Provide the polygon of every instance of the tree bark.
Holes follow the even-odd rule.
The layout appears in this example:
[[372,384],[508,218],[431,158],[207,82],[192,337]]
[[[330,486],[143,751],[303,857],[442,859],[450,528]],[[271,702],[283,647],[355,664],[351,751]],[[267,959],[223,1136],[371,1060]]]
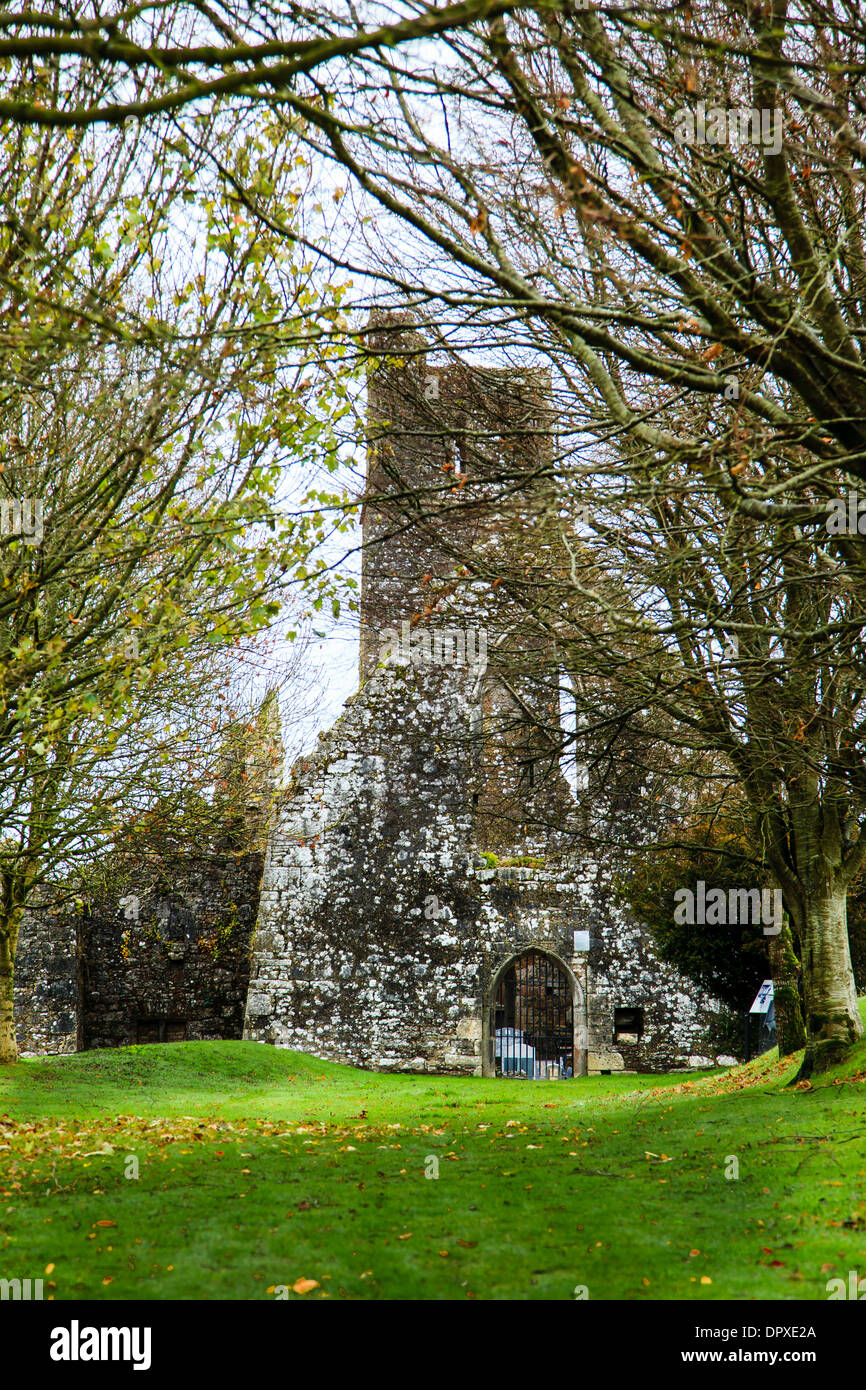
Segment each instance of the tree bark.
[[803,1063],[797,1079],[807,1079],[813,1074],[825,1071],[843,1059],[850,1048],[863,1034],[863,1025],[858,1006],[851,962],[847,923],[847,891],[829,884],[824,891],[810,893],[804,902],[802,943],[807,1039]]
[[806,1033],[797,985],[799,965],[793,947],[793,940],[787,914],[780,935],[769,940],[769,959],[774,988],[774,1001],[779,1057],[788,1056],[803,1049],[806,1044]]

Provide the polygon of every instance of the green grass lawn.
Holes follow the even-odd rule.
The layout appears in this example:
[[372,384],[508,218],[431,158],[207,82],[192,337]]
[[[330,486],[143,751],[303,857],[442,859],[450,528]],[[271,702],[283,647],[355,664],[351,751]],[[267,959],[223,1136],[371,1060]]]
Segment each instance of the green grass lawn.
[[[749,1067],[712,1075],[603,1077],[544,1083],[373,1074],[256,1044],[190,1042],[23,1061],[0,1072],[0,1277],[44,1278],[47,1292],[60,1299],[274,1299],[283,1285],[291,1297],[369,1299],[567,1299],[585,1285],[591,1300],[825,1299],[827,1279],[866,1271],[866,1125],[866,1042],[846,1065],[803,1090],[784,1088],[796,1067],[769,1054]],[[305,1294],[291,1291],[299,1280],[317,1281]]]

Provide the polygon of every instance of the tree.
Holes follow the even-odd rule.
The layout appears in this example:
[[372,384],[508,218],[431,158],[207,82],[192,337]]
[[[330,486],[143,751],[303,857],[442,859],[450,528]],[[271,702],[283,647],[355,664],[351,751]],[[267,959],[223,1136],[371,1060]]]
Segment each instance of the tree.
[[[745,7],[731,0],[669,8],[649,2],[636,10],[611,6],[533,6],[465,28],[430,47],[428,62],[409,66],[400,53],[356,59],[338,100],[321,110],[294,103],[311,146],[352,173],[371,210],[420,234],[378,253],[378,273],[404,293],[438,300],[440,322],[450,306],[467,305],[506,326],[519,318],[568,348],[580,386],[593,386],[597,424],[627,430],[648,447],[688,454],[697,468],[727,454],[732,466],[796,450],[803,484],[827,478],[834,492],[837,471],[862,478],[864,248],[862,167],[866,124],[857,86],[866,32],[858,8],[844,5],[831,15],[813,0]],[[655,425],[640,390],[650,383],[671,386],[716,405],[710,439],[682,417],[674,437]],[[733,475],[731,488],[755,516],[775,515],[779,502],[758,476]]]
[[[324,4],[315,9],[277,0],[264,0],[248,11],[222,0],[206,5],[190,0],[149,7],[120,2],[97,8],[83,3],[0,13],[0,60],[7,68],[6,92],[0,100],[0,120],[36,127],[76,127],[139,120],[230,97],[285,100],[305,77],[314,91],[324,92],[337,64],[355,54],[382,51],[411,43],[423,42],[458,26],[514,9],[520,0],[471,0],[444,6],[411,3],[365,28],[354,9],[342,12]],[[75,75],[74,97],[57,89],[50,75],[63,70]]]
[[[700,819],[692,817],[684,843],[658,850],[650,858],[642,857],[619,880],[619,891],[634,913],[647,925],[662,959],[673,963],[698,984],[717,996],[742,1017],[769,972],[774,980],[779,1053],[783,1057],[801,1049],[806,1041],[797,986],[799,963],[792,953],[790,928],[786,919],[778,936],[765,938],[760,922],[726,920],[713,927],[679,921],[672,906],[683,887],[698,895],[698,883],[721,888],[727,899],[745,883],[760,883],[768,874],[751,841],[748,809],[744,804],[722,811],[714,806]],[[668,838],[672,838],[676,827],[669,827]]]
[[242,651],[273,623],[291,587],[319,602],[333,590],[323,565],[309,558],[319,531],[309,516],[286,514],[279,498],[286,459],[301,491],[313,468],[335,466],[334,422],[341,411],[338,347],[316,349],[333,374],[313,384],[306,371],[315,331],[335,337],[340,289],[316,291],[310,267],[283,238],[269,238],[246,218],[212,159],[255,180],[261,196],[290,206],[302,176],[296,149],[275,148],[262,128],[245,133],[223,112],[205,118],[107,134],[11,131],[2,148],[7,216],[2,230],[4,379],[0,397],[0,533],[0,1060],[14,1060],[13,1001],[14,960],[21,914],[41,885],[93,855],[129,817],[158,801],[164,810],[214,775],[225,725],[236,717],[230,690]]
[[619,891],[633,912],[647,925],[663,959],[673,962],[696,982],[723,1000],[729,1007],[742,1014],[753,999],[768,970],[767,945],[759,923],[724,922],[716,930],[676,920],[673,906],[677,890],[684,886],[694,890],[698,882],[736,889],[760,872],[745,841],[732,825],[719,826],[716,816],[710,816],[710,824],[689,827],[695,843],[665,850],[640,860],[619,878]]

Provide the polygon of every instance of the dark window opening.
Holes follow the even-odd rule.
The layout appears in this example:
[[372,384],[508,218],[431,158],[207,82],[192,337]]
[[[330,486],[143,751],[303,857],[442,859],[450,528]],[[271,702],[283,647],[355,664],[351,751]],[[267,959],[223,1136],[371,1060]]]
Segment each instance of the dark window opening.
[[138,1044],[175,1042],[187,1040],[187,1022],[180,1020],[163,1018],[138,1020],[136,1030],[136,1040]]
[[644,1008],[620,1007],[614,1009],[614,1041],[635,1042],[642,1036],[644,1027]]

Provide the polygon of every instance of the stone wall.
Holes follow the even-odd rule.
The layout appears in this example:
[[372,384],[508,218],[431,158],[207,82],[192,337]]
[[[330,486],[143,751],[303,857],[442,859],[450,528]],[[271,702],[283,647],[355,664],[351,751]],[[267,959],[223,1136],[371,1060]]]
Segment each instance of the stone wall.
[[27,912],[22,924],[16,968],[16,1022],[20,1054],[41,1055],[154,1041],[241,1038],[249,975],[249,946],[257,909],[263,857],[261,853],[225,851],[208,854],[168,854],[145,866],[137,859],[113,859],[112,885],[82,904]]
[[399,659],[419,664],[461,664],[452,655],[454,647],[476,657],[480,698],[478,716],[485,730],[485,770],[474,791],[479,800],[473,836],[478,846],[518,852],[548,845],[551,824],[563,825],[575,812],[559,767],[559,666],[550,634],[520,607],[502,576],[503,570],[548,581],[560,547],[551,519],[557,512],[550,476],[553,457],[549,375],[542,372],[470,367],[459,359],[432,366],[424,341],[407,316],[397,315],[371,326],[367,342],[379,365],[367,379],[369,458],[364,502],[360,634],[362,680],[370,676],[400,648]]
[[[469,703],[460,679],[438,669],[391,666],[370,679],[329,735],[321,736],[316,751],[298,764],[269,840],[253,956],[245,1036],[290,1045],[323,1057],[381,1067],[398,1066],[416,1056],[450,1055],[460,1017],[472,1014],[477,987],[466,962],[473,949],[474,904],[465,872],[473,784]],[[383,700],[370,700],[370,689],[383,691]]]
[[83,1048],[100,1048],[140,1042],[240,1037],[248,983],[250,938],[256,912],[262,865],[260,853],[162,858],[158,872],[149,880],[142,871],[130,877],[123,894],[114,893],[90,901],[80,923],[81,961],[81,1032]]
[[[333,730],[321,736],[316,752],[298,765],[271,832],[263,878],[244,1033],[250,1039],[290,1047],[328,1059],[376,1068],[478,1074],[492,1069],[491,1014],[495,981],[506,962],[523,949],[540,948],[569,969],[575,990],[575,1035],[580,1069],[660,1070],[705,1053],[708,1026],[726,1011],[654,956],[644,933],[609,909],[603,871],[560,851],[525,866],[499,864],[475,850],[473,793],[484,773],[483,744],[475,734],[480,697],[460,671],[387,664],[371,675]],[[630,1006],[644,1009],[644,1029],[638,1042],[614,1045],[614,1008]],[[588,933],[589,951],[575,950],[575,932]]]
[[77,921],[71,903],[63,907],[41,906],[25,912],[21,925],[15,971],[15,1019],[19,1050],[22,1056],[49,1055],[75,1052],[79,1046],[79,980],[77,938]]
[[16,1015],[19,1049],[25,1056],[164,1040],[240,1038],[248,986],[250,941],[257,912],[267,824],[274,787],[281,780],[283,757],[277,693],[269,690],[256,713],[227,726],[215,774],[213,801],[206,803],[193,790],[188,808],[179,796],[173,820],[162,807],[133,819],[110,853],[53,894],[43,894],[47,905],[24,914],[16,968]]

